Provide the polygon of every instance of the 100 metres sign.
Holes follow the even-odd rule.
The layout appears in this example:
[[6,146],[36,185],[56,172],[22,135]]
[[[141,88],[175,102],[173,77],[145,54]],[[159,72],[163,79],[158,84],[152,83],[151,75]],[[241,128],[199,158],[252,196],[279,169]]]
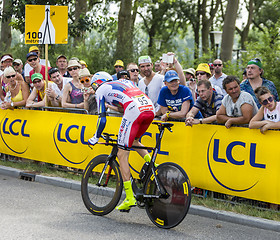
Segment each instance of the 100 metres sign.
[[25,44],[68,44],[68,6],[61,6],[39,5],[26,5],[25,24]]

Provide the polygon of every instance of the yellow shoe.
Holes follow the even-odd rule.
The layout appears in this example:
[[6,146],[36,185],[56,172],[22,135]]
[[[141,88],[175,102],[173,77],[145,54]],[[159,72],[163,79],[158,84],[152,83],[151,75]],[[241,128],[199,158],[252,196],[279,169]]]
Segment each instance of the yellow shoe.
[[129,212],[131,208],[131,207],[135,207],[137,204],[136,200],[134,197],[130,199],[125,198],[125,199],[120,205],[116,207],[116,210],[120,210],[122,212]]

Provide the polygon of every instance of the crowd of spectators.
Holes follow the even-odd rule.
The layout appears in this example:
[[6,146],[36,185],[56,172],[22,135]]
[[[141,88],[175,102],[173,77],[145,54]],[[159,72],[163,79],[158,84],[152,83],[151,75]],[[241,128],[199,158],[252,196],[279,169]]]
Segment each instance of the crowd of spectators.
[[[113,80],[124,78],[131,80],[137,87],[151,99],[156,109],[156,116],[163,121],[178,119],[185,122],[186,126],[216,122],[222,124],[229,128],[233,125],[249,124],[250,128],[259,128],[263,134],[267,129],[280,128],[279,103],[279,97],[274,83],[263,77],[263,67],[260,59],[256,58],[249,61],[243,73],[243,79],[241,83],[236,76],[227,76],[223,71],[223,61],[217,58],[211,63],[203,63],[183,69],[174,53],[169,52],[153,63],[150,56],[140,56],[137,63],[131,62],[125,66],[123,60],[117,59],[114,65],[115,72],[112,76]],[[0,79],[1,83],[0,94],[1,109],[28,108],[35,108],[48,106],[72,109],[85,109],[91,114],[96,114],[95,92],[90,86],[92,76],[85,61],[74,58],[69,59],[64,55],[59,55],[56,59],[56,67],[51,67],[50,63],[47,64],[48,81],[45,81],[46,61],[40,58],[40,52],[38,47],[32,46],[26,56],[25,65],[21,59],[14,59],[11,54],[4,54],[1,59]],[[120,111],[119,107],[105,105],[112,111]]]

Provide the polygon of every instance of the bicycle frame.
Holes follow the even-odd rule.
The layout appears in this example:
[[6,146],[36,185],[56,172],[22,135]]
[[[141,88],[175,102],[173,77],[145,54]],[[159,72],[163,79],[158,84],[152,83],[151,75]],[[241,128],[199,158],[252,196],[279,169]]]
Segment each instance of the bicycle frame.
[[[161,185],[159,180],[156,174],[156,172],[154,164],[161,144],[161,142],[165,128],[166,128],[170,131],[171,131],[170,127],[174,124],[168,123],[164,123],[166,124],[154,122],[153,124],[157,124],[159,131],[159,136],[156,140],[156,145],[153,149],[153,147],[138,146],[133,146],[129,148],[130,150],[135,149],[141,149],[152,150],[153,152],[147,171],[143,179],[143,183],[145,183],[148,179],[150,172],[153,174],[157,188],[160,194],[160,195],[156,196],[152,195],[144,195],[142,189],[139,189],[133,179],[132,183],[133,189],[137,197],[143,196],[145,198],[167,198],[170,196],[169,195],[165,188]],[[98,182],[98,185],[101,186],[100,182],[105,173],[105,169],[107,168],[110,161],[114,160],[117,156],[118,149],[117,140],[110,138],[110,136],[114,136],[114,134],[110,134],[104,133],[105,137],[102,138],[107,142],[103,143],[99,143],[99,144],[103,144],[107,146],[109,145],[113,147],[113,148],[103,169],[101,173],[101,176]],[[109,179],[106,179],[105,186],[107,185]],[[111,170],[111,168],[110,167],[109,170],[109,174]],[[110,176],[110,174],[107,175]]]

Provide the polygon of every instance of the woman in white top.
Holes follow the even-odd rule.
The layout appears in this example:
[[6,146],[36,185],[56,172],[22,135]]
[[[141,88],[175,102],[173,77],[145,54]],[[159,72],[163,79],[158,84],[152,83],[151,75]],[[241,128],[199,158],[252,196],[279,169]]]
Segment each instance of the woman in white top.
[[249,128],[260,128],[261,133],[263,133],[269,129],[280,129],[280,102],[276,102],[273,97],[273,96],[269,90],[265,87],[262,86],[255,89],[255,93],[258,99],[262,106],[261,107],[258,112],[251,120],[249,124]]

